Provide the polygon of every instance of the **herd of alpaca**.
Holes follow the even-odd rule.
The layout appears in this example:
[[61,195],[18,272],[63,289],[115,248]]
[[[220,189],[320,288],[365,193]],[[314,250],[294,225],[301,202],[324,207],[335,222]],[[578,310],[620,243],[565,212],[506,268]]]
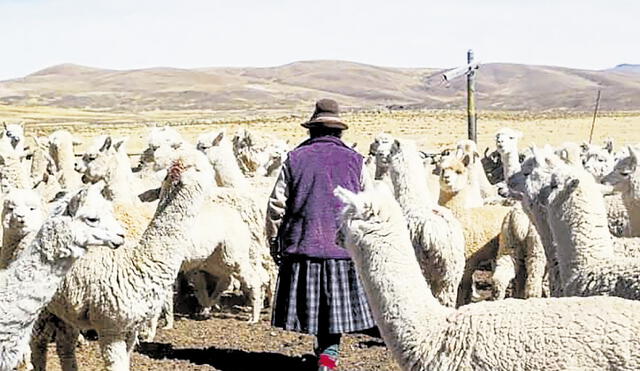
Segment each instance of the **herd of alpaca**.
[[[369,148],[365,191],[357,194],[338,188],[334,193],[345,205],[339,222],[384,340],[403,370],[506,369],[640,369],[640,303],[640,216],[640,148],[630,147],[614,153],[612,142],[519,150],[520,133],[507,127],[496,133],[496,155],[501,171],[488,174],[475,143],[464,140],[441,152],[425,154],[411,141],[379,133]],[[86,144],[84,152],[75,154],[79,144],[67,130],[27,139],[21,125],[7,125],[0,133],[0,199],[2,203],[2,246],[0,250],[0,370],[13,370],[19,365],[46,370],[48,344],[54,340],[63,371],[77,369],[76,348],[83,331],[96,330],[106,370],[129,370],[131,352],[138,341],[151,341],[161,320],[172,328],[176,280],[188,280],[204,316],[219,308],[224,293],[234,291],[245,295],[251,324],[258,321],[264,305],[272,302],[278,269],[269,255],[264,228],[266,200],[289,148],[286,142],[243,129],[232,136],[221,130],[201,134],[193,145],[172,127],[153,128],[137,166],[132,166],[125,139],[102,134]],[[491,296],[481,296],[474,272],[490,269]]]

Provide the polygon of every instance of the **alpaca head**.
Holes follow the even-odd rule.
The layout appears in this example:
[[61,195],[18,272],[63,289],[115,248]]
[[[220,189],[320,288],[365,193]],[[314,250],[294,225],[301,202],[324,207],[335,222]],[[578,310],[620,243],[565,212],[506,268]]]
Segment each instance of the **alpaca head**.
[[178,131],[173,128],[168,126],[162,127],[153,127],[149,134],[147,147],[143,152],[140,158],[140,162],[143,164],[150,164],[155,167],[155,154],[158,149],[162,148],[166,148],[174,150],[178,150],[183,147],[186,143],[185,141]]
[[549,196],[555,186],[558,174],[568,174],[572,168],[556,155],[550,145],[543,148],[532,147],[533,156],[525,160],[521,167],[521,171],[513,175],[509,181],[509,186],[523,195],[523,206],[530,209],[534,206],[541,206],[546,207],[549,202]]
[[461,159],[456,156],[451,156],[443,160],[440,164],[440,186],[442,191],[449,193],[458,193],[470,185],[471,177],[470,167],[472,164],[472,156],[466,153]]
[[344,239],[344,246],[350,250],[361,249],[366,246],[372,248],[371,244],[364,244],[360,243],[368,237],[375,238],[376,231],[384,233],[388,228],[389,219],[403,220],[402,212],[399,205],[395,200],[388,187],[382,182],[376,182],[373,189],[365,192],[355,193],[343,188],[339,186],[334,190],[334,194],[344,205],[340,218],[340,234]]
[[75,253],[82,254],[81,250],[91,246],[108,246],[112,248],[117,248],[124,244],[125,232],[119,221],[115,217],[112,203],[105,199],[102,195],[104,185],[103,181],[82,188],[78,191],[65,196],[62,200],[58,201],[53,207],[52,216],[66,216],[71,217],[73,225],[72,232],[73,238],[76,246],[79,250]]
[[640,158],[640,150],[636,147],[629,146],[628,151],[629,155],[617,161],[612,171],[601,180],[603,184],[613,187],[614,190],[630,196],[635,200],[640,198],[640,168],[639,164]]
[[32,162],[31,169],[32,177],[36,176],[38,177],[45,174],[52,175],[55,173],[55,163],[50,154],[50,144],[47,137],[34,136],[33,140],[35,147],[32,153]]
[[582,152],[582,148],[575,143],[571,142],[564,142],[555,150],[555,154],[567,164],[572,166],[579,167],[583,167]]
[[609,140],[602,146],[583,144],[582,147],[582,161],[585,169],[594,176],[597,181],[600,181],[614,169],[615,161],[613,150],[613,142]]
[[18,150],[23,149],[24,145],[24,127],[20,124],[3,124],[4,127],[2,132],[0,132],[0,140],[5,141],[9,144],[11,148]]
[[391,154],[391,148],[394,143],[394,138],[390,134],[384,133],[379,133],[374,139],[369,148],[369,155],[375,156],[375,162],[376,168],[375,175],[375,179],[381,179],[388,171]]
[[163,193],[168,190],[178,185],[198,185],[202,187],[208,187],[216,185],[215,180],[214,171],[207,157],[200,151],[190,148],[184,148],[180,150],[174,150],[166,147],[158,149],[156,153],[156,162],[159,169],[166,169],[166,176],[162,186]]
[[204,153],[210,148],[217,146],[219,146],[224,143],[225,144],[231,144],[226,139],[225,129],[217,131],[213,131],[199,135],[197,139],[196,148]]
[[495,137],[496,141],[496,147],[498,152],[502,155],[509,153],[518,153],[518,141],[523,135],[521,132],[510,128],[502,128],[497,132]]
[[73,156],[74,152],[73,148],[75,143],[78,143],[74,139],[72,134],[66,130],[57,130],[48,136],[49,142],[49,148],[50,154],[53,159],[58,167],[58,170],[60,170],[62,156]]
[[126,138],[115,140],[110,136],[104,136],[97,137],[80,159],[75,162],[75,170],[82,174],[82,179],[84,183],[95,183],[106,178],[113,167],[118,165],[118,159],[114,156],[121,155],[126,156]]
[[37,231],[43,223],[45,216],[45,208],[41,197],[36,191],[25,189],[12,189],[5,197],[3,205],[2,216],[3,227],[5,231],[10,230],[23,236],[31,232]]

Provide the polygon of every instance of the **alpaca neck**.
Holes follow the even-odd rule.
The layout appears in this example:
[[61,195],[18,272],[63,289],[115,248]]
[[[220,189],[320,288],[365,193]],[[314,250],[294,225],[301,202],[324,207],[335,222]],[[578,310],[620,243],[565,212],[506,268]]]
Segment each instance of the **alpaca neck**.
[[556,252],[559,262],[563,283],[586,265],[592,265],[609,261],[613,255],[613,240],[608,228],[606,209],[604,199],[600,194],[596,186],[590,187],[585,183],[587,177],[583,177],[581,184],[567,196],[553,201],[549,206],[549,219],[548,223],[556,243]]
[[427,183],[426,172],[417,152],[408,151],[404,151],[402,155],[392,159],[389,170],[389,174],[392,182],[396,199],[405,213],[415,208],[432,207],[434,203],[428,188]]
[[64,189],[73,189],[79,185],[79,177],[74,168],[75,157],[72,148],[62,148],[57,151],[57,166],[60,173],[59,181],[61,185]]
[[[448,324],[446,318],[455,310],[442,306],[433,296],[417,262],[406,230],[399,232],[394,230],[395,226],[366,235],[364,244],[376,247],[370,250],[357,247],[350,251],[371,306],[372,312],[386,343],[397,357],[404,358],[402,364],[426,364],[435,357],[440,349],[440,343],[445,340],[445,329]],[[424,339],[427,344],[419,343],[420,349],[427,350],[427,355],[417,351],[413,352],[403,349],[403,345],[417,340]],[[407,359],[412,356],[421,358]]]
[[216,173],[216,181],[218,185],[222,187],[239,188],[247,189],[249,187],[249,183],[243,174],[235,158],[231,145],[219,145],[221,146],[214,147],[208,156],[213,166]]
[[521,166],[519,160],[519,155],[517,151],[508,151],[506,152],[500,152],[500,155],[503,166],[503,173],[505,181],[509,179],[513,175],[521,170]]
[[628,220],[627,233],[628,237],[640,237],[640,199],[635,198],[631,192],[626,192],[622,194],[623,202],[627,210],[628,216]]
[[[57,217],[46,222],[38,233],[36,238],[32,241],[22,254],[1,273],[13,292],[22,294],[16,295],[18,302],[12,302],[10,312],[14,320],[19,317],[21,321],[34,322],[39,312],[51,299],[55,293],[60,283],[76,259],[72,257],[60,258],[55,257],[55,253],[60,250],[61,246],[80,248],[74,245],[71,228],[70,219]],[[0,321],[11,320],[11,318],[2,318]]]
[[140,202],[136,195],[141,191],[140,181],[134,174],[131,169],[128,159],[114,157],[114,162],[112,167],[107,173],[105,180],[106,186],[104,191],[108,194],[108,198],[115,202],[124,203],[129,203],[136,204]]
[[445,189],[445,187],[441,187],[439,200],[438,201],[439,205],[446,207],[451,210],[456,214],[470,208],[475,208],[483,206],[483,203],[480,189],[478,185],[473,183],[470,183],[461,190],[457,192]]
[[166,286],[171,285],[177,275],[184,258],[184,242],[190,240],[190,231],[193,227],[194,221],[205,201],[207,195],[205,185],[198,184],[194,186],[178,185],[167,191],[159,202],[154,216],[138,242],[138,246],[133,251],[133,261],[156,265],[157,269],[149,269],[144,266],[137,266],[138,273],[142,276],[149,276],[153,271],[154,277],[148,282],[156,282]]

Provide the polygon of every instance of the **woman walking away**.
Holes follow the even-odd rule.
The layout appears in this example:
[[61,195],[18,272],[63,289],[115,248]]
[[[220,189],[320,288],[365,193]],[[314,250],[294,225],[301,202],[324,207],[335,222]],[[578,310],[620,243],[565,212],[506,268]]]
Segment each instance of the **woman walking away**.
[[271,255],[279,266],[279,273],[272,325],[287,330],[316,335],[316,354],[318,358],[318,369],[323,371],[336,369],[339,352],[341,334],[367,330],[375,326],[368,303],[347,250],[339,246],[337,218],[343,204],[332,194],[336,186],[341,186],[355,192],[363,190],[368,180],[363,165],[363,157],[342,142],[341,134],[349,127],[340,120],[338,104],[332,99],[323,99],[318,101],[311,119],[301,125],[309,130],[309,137],[288,155],[269,200],[267,215],[267,232],[271,247]]

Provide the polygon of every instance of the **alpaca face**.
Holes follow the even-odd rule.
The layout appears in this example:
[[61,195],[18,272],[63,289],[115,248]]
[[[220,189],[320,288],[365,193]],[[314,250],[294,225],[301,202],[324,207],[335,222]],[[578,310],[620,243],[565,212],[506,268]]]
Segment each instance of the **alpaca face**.
[[37,231],[43,223],[45,214],[43,203],[40,196],[37,192],[31,190],[13,189],[5,198],[2,213],[2,217],[3,227],[17,232],[22,235],[26,235],[27,233]]
[[369,155],[375,156],[375,164],[376,168],[375,173],[375,179],[381,179],[388,171],[391,158],[391,151],[394,140],[392,136],[385,133],[381,133],[376,136],[374,140],[371,144],[369,150]]
[[595,179],[599,182],[608,174],[613,170],[615,163],[613,154],[609,149],[609,147],[589,146],[582,156],[584,168],[593,175]]
[[[153,164],[154,168],[158,168],[156,161],[156,152],[161,148],[168,150],[177,151],[185,146],[185,142],[181,135],[173,128],[167,126],[159,128],[153,128],[149,134],[148,145],[140,159],[141,163]],[[161,168],[166,170],[166,167]],[[164,164],[167,166],[170,164]]]
[[457,193],[464,189],[469,183],[469,169],[464,165],[462,161],[455,158],[450,158],[441,163],[440,178],[440,185],[441,189],[449,193]]
[[398,220],[403,220],[402,211],[387,186],[381,182],[376,182],[373,190],[356,194],[339,186],[334,190],[334,194],[344,205],[340,218],[341,224],[340,233],[339,237],[343,237],[344,246],[350,250],[361,249],[366,246],[371,247],[376,244],[358,243],[367,239],[368,237],[373,238],[379,233],[384,233],[388,225],[390,219],[394,217]]
[[74,237],[75,241],[78,246],[106,245],[112,248],[119,248],[124,242],[125,232],[119,221],[115,217],[112,204],[103,197],[101,193],[103,187],[103,183],[98,183],[82,189],[70,198],[61,212],[64,215],[70,216],[75,220]]
[[497,149],[500,154],[511,153],[517,153],[518,149],[518,140],[522,137],[522,133],[516,130],[508,128],[504,128],[496,133],[496,145]]
[[623,158],[616,163],[612,171],[602,179],[601,183],[612,187],[615,191],[630,195],[635,199],[640,198],[640,175],[638,172],[638,155],[635,149],[629,147],[629,156]]
[[23,147],[24,141],[24,129],[22,125],[16,124],[9,124],[5,126],[2,135],[14,149],[18,149],[19,147]]

